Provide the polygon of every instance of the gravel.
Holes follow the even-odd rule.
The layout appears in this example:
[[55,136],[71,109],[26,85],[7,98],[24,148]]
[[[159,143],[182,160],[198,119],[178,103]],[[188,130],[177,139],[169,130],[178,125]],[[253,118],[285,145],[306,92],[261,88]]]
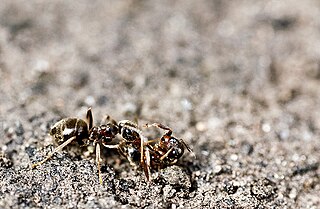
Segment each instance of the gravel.
[[[0,6],[0,208],[260,208],[319,208],[320,202],[320,50],[320,6],[317,0],[249,1],[192,0],[165,1],[66,1],[60,0],[47,2],[39,1],[5,0]],[[137,120],[140,126],[146,123],[160,122],[171,127],[175,136],[184,139],[193,150],[195,156],[187,151],[176,165],[152,171],[152,182],[147,182],[141,168],[135,168],[114,150],[103,149],[102,175],[103,185],[99,184],[94,154],[90,154],[85,147],[69,146],[36,169],[31,169],[31,164],[43,159],[56,146],[48,133],[51,126],[60,119],[67,117],[85,118],[86,110],[91,105],[96,125],[107,114],[118,120]],[[150,136],[160,133],[144,130]]]

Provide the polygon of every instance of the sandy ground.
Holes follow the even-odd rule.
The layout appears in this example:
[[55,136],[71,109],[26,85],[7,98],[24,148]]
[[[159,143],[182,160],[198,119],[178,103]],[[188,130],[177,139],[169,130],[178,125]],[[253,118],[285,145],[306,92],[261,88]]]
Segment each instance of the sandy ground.
[[[124,0],[112,1],[39,1],[7,0],[0,3],[0,204],[0,208],[244,208],[320,208],[320,140],[320,3],[316,0],[303,0],[262,1],[250,0],[229,1],[215,0],[211,1],[197,0],[128,1]],[[139,124],[160,122],[173,128],[175,137],[183,138],[192,148],[197,158],[186,152],[177,165],[153,172],[152,181],[147,183],[142,170],[133,167],[114,150],[103,149],[103,186],[99,185],[94,155],[85,155],[86,151],[71,147],[55,155],[51,160],[34,170],[30,169],[30,165],[44,158],[55,146],[48,132],[51,126],[61,118],[74,116],[84,119],[86,110],[91,105],[93,109],[94,119],[97,125],[106,113],[117,120],[138,118]]]

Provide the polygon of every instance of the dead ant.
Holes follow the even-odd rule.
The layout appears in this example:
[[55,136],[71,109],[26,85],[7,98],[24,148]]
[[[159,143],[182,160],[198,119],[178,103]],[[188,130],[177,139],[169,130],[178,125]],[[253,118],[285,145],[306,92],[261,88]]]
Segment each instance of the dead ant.
[[88,108],[86,116],[86,121],[82,119],[76,118],[65,118],[57,122],[51,129],[49,133],[59,145],[59,146],[52,151],[45,159],[39,162],[32,165],[32,168],[35,168],[48,160],[57,152],[61,150],[66,146],[72,142],[76,142],[79,146],[88,146],[90,142],[95,146],[96,156],[96,162],[98,169],[99,181],[102,185],[102,180],[100,167],[101,157],[101,145],[108,147],[108,143],[112,141],[119,132],[118,126],[112,123],[102,124],[98,126],[93,126],[93,119],[92,112],[91,108]]
[[[150,140],[146,146],[149,147],[151,159],[152,167],[162,168],[165,167],[175,164],[181,158],[184,153],[184,147],[186,147],[188,151],[192,153],[194,157],[194,155],[190,147],[185,143],[183,139],[178,139],[171,134],[173,133],[172,129],[166,126],[159,123],[155,123],[151,124],[146,124],[145,127],[150,127],[154,126],[167,131],[160,139]],[[156,141],[156,143],[152,145],[151,144]]]

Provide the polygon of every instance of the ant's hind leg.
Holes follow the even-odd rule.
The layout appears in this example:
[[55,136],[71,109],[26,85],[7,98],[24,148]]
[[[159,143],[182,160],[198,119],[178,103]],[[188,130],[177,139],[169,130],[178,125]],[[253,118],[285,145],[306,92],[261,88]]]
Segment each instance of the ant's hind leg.
[[87,112],[86,117],[88,124],[89,127],[88,127],[90,131],[93,126],[93,117],[91,108],[92,107],[88,108]]
[[55,153],[61,150],[75,139],[76,138],[75,136],[70,138],[69,139],[60,145],[56,148],[43,160],[37,163],[32,164],[32,168],[36,168],[38,166],[42,164],[51,158],[54,154]]

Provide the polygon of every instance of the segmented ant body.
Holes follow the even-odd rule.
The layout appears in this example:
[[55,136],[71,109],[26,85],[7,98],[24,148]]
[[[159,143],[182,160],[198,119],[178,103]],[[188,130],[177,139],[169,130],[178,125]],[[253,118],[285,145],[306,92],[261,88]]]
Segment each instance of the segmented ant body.
[[93,120],[92,111],[90,107],[87,111],[86,118],[87,121],[77,118],[66,118],[59,121],[52,127],[49,133],[59,145],[59,146],[52,151],[45,159],[39,162],[32,165],[32,168],[35,168],[40,165],[44,163],[48,160],[57,152],[61,150],[69,144],[75,142],[81,146],[87,146],[92,143],[95,148],[96,154],[96,161],[98,169],[100,183],[102,184],[102,180],[100,167],[101,157],[101,146],[105,146],[108,147],[108,143],[112,141],[118,133],[118,126],[111,123],[103,124],[97,126],[93,126]]
[[193,153],[189,147],[182,139],[178,139],[172,135],[172,130],[168,127],[164,125],[158,123],[150,124],[152,125],[147,124],[143,127],[151,127],[153,126],[165,130],[166,132],[161,138],[152,140],[148,140],[143,134],[141,130],[139,129],[137,124],[127,120],[123,120],[118,123],[119,133],[122,137],[122,140],[117,146],[111,145],[110,148],[117,148],[120,154],[127,158],[131,165],[135,166],[139,164],[143,167],[146,177],[149,182],[151,174],[150,168],[156,168],[160,169],[174,164],[181,158],[184,153],[185,147],[189,152]]
[[[189,146],[182,139],[178,139],[172,135],[172,130],[168,127],[164,125],[157,123],[155,123],[150,125],[146,123],[145,127],[151,127],[153,126],[168,131],[159,139],[149,141],[148,147],[150,147],[150,149],[151,163],[152,167],[163,168],[174,164],[181,158],[184,153],[184,147],[185,149],[186,147],[189,152],[193,153]],[[156,141],[156,143],[152,145],[150,143],[154,142],[152,141]]]
[[[130,164],[134,166],[141,164],[144,170],[146,177],[149,182],[150,178],[150,156],[149,147],[146,147],[145,144],[148,144],[148,140],[143,134],[136,123],[128,120],[122,120],[117,124],[119,132],[121,139],[119,144],[115,145],[109,145],[106,147],[112,148],[116,148],[121,155],[127,158]],[[116,122],[108,117],[114,125]]]
[[[59,145],[59,146],[47,155],[45,159],[32,165],[32,168],[35,168],[48,160],[56,153],[71,143],[75,143],[81,146],[93,145],[95,147],[96,155],[96,162],[98,170],[99,180],[100,184],[102,184],[101,170],[100,168],[101,158],[101,147],[112,148],[116,148],[121,155],[127,158],[131,165],[141,165],[148,181],[150,180],[151,173],[150,168],[163,168],[176,163],[180,159],[184,152],[185,146],[189,152],[193,152],[182,139],[178,139],[172,136],[172,130],[166,126],[158,123],[150,124],[152,125],[146,124],[145,127],[151,127],[153,126],[165,130],[166,132],[160,139],[148,140],[143,134],[136,123],[128,120],[124,120],[117,122],[108,116],[105,117],[101,125],[97,126],[93,126],[93,118],[91,108],[88,108],[86,116],[86,120],[75,118],[66,118],[59,121],[52,127],[49,133]],[[109,144],[120,134],[120,141],[116,144]]]

